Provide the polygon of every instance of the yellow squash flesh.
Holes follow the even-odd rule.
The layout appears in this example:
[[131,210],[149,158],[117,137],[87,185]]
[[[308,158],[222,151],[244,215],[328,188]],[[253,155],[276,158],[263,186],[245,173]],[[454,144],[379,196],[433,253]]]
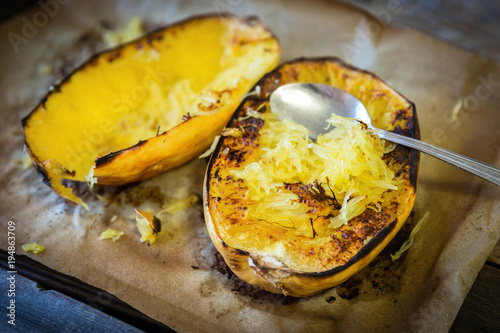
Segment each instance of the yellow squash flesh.
[[60,182],[64,179],[101,184],[118,185],[143,180],[180,165],[197,156],[207,149],[234,112],[242,98],[262,75],[276,66],[279,58],[280,46],[273,34],[254,17],[239,18],[228,15],[206,15],[192,18],[148,34],[141,38],[108,51],[96,55],[52,89],[37,107],[23,121],[23,133],[27,149],[37,170],[44,180],[56,193],[73,202],[85,204]]
[[211,157],[205,179],[204,207],[206,224],[213,243],[233,272],[243,280],[272,292],[299,297],[313,295],[342,283],[360,270],[376,257],[398,232],[411,211],[415,199],[418,175],[419,153],[400,145],[382,157],[383,161],[395,174],[400,184],[397,189],[384,192],[380,200],[381,206],[376,209],[367,208],[364,212],[334,230],[328,229],[328,225],[318,225],[320,211],[326,206],[321,197],[328,201],[333,198],[306,191],[295,192],[297,202],[306,203],[311,209],[305,213],[310,220],[312,229],[310,235],[297,233],[294,227],[287,227],[274,220],[272,215],[266,220],[257,219],[249,213],[258,203],[251,199],[248,181],[235,176],[235,171],[242,170],[246,165],[258,159],[257,151],[264,149],[259,142],[260,134],[265,125],[262,115],[256,115],[255,109],[262,114],[269,112],[268,101],[272,91],[282,85],[295,82],[307,82],[329,84],[346,91],[358,98],[366,107],[375,126],[419,139],[419,131],[416,111],[413,104],[373,74],[353,67],[336,58],[301,59],[284,64],[261,79],[257,84],[256,94],[247,98],[240,106],[227,126],[227,132],[238,128],[242,135],[222,136]]

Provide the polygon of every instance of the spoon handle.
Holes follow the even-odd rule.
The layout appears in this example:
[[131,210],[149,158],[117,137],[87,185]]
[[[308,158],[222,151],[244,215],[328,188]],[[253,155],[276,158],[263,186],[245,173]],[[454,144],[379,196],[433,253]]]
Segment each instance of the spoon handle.
[[479,161],[447,150],[419,140],[383,130],[378,130],[381,132],[376,132],[380,138],[412,148],[413,148],[451,164],[476,175],[500,187],[500,168]]

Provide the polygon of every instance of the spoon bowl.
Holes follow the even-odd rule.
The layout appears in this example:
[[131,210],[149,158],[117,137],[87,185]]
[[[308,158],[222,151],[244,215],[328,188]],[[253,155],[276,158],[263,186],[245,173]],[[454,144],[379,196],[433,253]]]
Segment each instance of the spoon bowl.
[[342,90],[329,85],[306,83],[292,83],[277,88],[271,95],[270,99],[271,111],[280,114],[298,124],[303,124],[310,132],[310,138],[316,140],[319,135],[326,133],[326,120],[329,119],[332,113],[341,116],[360,120],[371,127],[371,119],[364,105],[354,96]]
[[326,132],[326,120],[330,118],[332,113],[349,118],[357,119],[363,122],[377,134],[380,138],[412,148],[416,149],[474,174],[499,186],[500,186],[500,168],[482,162],[450,151],[415,139],[373,127],[368,112],[362,103],[354,96],[344,91],[329,85],[308,83],[293,83],[278,87],[271,95],[270,100],[271,112],[280,114],[296,123],[304,125],[310,132],[310,136],[314,141],[320,135]]

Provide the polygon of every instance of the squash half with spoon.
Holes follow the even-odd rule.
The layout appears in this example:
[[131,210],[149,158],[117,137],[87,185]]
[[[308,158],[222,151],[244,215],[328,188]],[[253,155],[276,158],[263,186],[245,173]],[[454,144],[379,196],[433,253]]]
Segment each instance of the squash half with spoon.
[[209,147],[214,138],[225,125],[245,95],[262,75],[275,67],[279,60],[280,46],[273,34],[256,17],[240,18],[229,15],[206,15],[188,19],[148,34],[134,41],[96,55],[55,86],[35,109],[22,122],[25,144],[35,167],[43,179],[56,193],[75,203],[84,203],[60,182],[64,179],[109,185],[118,185],[143,180],[180,165],[199,155]]
[[290,83],[301,82],[328,84],[348,92],[360,100],[366,107],[374,126],[419,139],[418,121],[414,105],[376,76],[347,64],[337,58],[297,59],[284,64],[261,79],[250,96],[245,99],[233,116],[219,140],[210,160],[205,179],[204,207],[206,224],[213,243],[233,272],[243,280],[272,292],[299,297],[313,295],[339,284],[354,275],[376,257],[399,231],[412,209],[416,193],[419,164],[419,153],[405,147],[393,145],[380,139],[360,122],[335,116],[326,124],[336,128],[319,137],[315,143],[309,138],[307,129],[273,113],[269,106],[269,95],[279,86]]

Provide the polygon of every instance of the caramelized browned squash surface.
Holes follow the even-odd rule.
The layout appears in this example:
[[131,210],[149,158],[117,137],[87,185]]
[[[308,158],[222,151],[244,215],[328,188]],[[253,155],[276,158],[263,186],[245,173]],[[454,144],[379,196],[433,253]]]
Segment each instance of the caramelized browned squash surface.
[[[380,152],[378,169],[391,181],[387,190],[365,187],[362,179],[375,174],[375,167],[358,176],[352,173],[353,168],[344,174],[340,172],[314,178],[314,172],[308,180],[301,179],[306,172],[294,161],[297,146],[271,114],[268,102],[272,91],[282,85],[294,82],[307,82],[328,84],[351,93],[365,105],[375,126],[416,138],[420,137],[415,106],[373,74],[357,69],[335,58],[302,59],[284,64],[261,79],[257,84],[254,95],[248,97],[235,113],[212,155],[205,179],[205,219],[211,238],[229,266],[241,279],[270,291],[298,297],[312,295],[343,282],[368,264],[390,241],[400,229],[412,209],[416,193],[419,161],[419,154],[401,145],[389,150],[374,134],[366,134]],[[345,207],[359,200],[366,200],[366,207],[354,212],[351,217],[341,219]],[[271,155],[277,150],[269,145],[273,135],[277,136],[275,145],[285,146],[279,155]],[[342,179],[349,179],[350,187],[360,190],[347,193]],[[302,161],[302,166],[313,163],[317,156],[311,153],[309,160]],[[273,185],[262,175],[274,172]],[[314,149],[321,151],[319,138]],[[369,201],[370,194],[362,191],[376,193]],[[355,163],[347,159],[341,163]],[[293,175],[288,180],[283,174]],[[314,143],[309,142],[306,147],[312,147]]]

